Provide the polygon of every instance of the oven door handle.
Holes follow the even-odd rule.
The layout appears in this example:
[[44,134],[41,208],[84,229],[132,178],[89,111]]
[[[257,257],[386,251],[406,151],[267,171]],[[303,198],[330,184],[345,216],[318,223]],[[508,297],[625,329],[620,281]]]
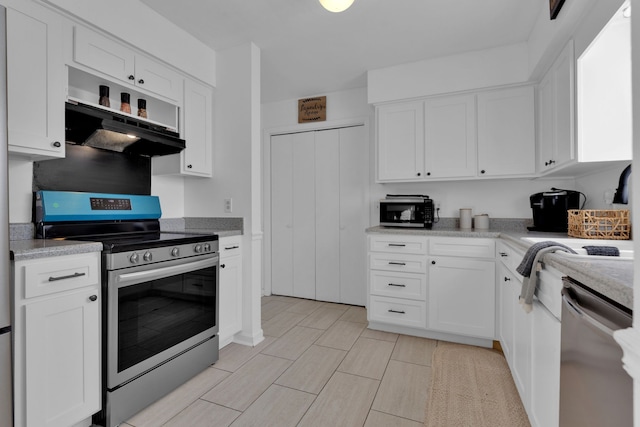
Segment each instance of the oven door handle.
[[130,273],[124,273],[116,276],[116,283],[120,286],[125,286],[147,281],[150,281],[181,274],[210,267],[217,265],[220,257],[216,256],[204,260],[200,260],[184,264],[180,264],[172,266],[156,268]]

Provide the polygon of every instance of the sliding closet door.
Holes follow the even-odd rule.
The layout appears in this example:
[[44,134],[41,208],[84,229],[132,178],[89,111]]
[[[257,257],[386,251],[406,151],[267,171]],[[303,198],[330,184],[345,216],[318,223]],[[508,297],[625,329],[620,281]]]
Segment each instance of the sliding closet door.
[[316,176],[315,180],[316,192],[315,202],[316,210],[316,228],[315,232],[316,246],[316,299],[324,301],[341,302],[340,295],[341,282],[340,277],[340,182],[340,130],[335,129],[315,132],[316,142],[315,146]]
[[314,136],[312,132],[294,134],[293,147],[293,261],[293,296],[312,299],[316,299],[315,284],[316,259],[315,254],[315,226],[316,222],[315,203],[315,183]]
[[356,127],[344,128],[340,130],[340,190],[339,194],[340,214],[340,239],[339,243],[340,261],[340,302],[348,304],[365,306],[366,302],[367,289],[366,282],[367,260],[366,236],[364,231],[369,225],[369,204],[368,195],[369,175],[367,141],[363,125]]
[[365,305],[366,299],[366,244],[365,229],[368,223],[368,148],[364,126],[274,136],[271,140],[271,225],[272,293],[279,295],[286,295],[326,301]]
[[315,299],[315,185],[314,136],[312,132],[275,136],[271,140],[271,198],[272,246],[271,250],[272,264],[272,292],[275,294]]
[[279,295],[293,295],[293,148],[293,135],[272,136],[271,143],[271,237],[272,244],[271,248],[272,270],[272,293]]

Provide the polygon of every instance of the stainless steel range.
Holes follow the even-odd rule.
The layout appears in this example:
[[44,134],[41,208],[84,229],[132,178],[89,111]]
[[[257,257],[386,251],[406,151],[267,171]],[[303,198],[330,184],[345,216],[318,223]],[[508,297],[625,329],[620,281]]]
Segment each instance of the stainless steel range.
[[102,288],[104,409],[94,417],[94,422],[110,427],[116,426],[211,365],[218,359],[218,237],[214,235],[164,233],[160,231],[159,220],[161,213],[159,199],[153,196],[41,191],[35,194],[34,210],[37,237],[98,241],[103,243],[103,281]]

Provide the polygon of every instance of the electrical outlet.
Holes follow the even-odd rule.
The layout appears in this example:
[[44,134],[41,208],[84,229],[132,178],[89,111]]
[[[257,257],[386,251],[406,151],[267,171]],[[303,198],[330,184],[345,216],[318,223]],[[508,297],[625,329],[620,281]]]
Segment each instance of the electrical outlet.
[[232,211],[232,199],[230,198],[226,199],[224,199],[224,209],[225,213],[231,213]]

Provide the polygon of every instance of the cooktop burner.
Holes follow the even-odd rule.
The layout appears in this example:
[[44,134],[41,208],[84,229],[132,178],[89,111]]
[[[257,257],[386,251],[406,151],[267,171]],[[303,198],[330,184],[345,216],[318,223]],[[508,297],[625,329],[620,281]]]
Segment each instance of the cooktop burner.
[[104,251],[110,253],[114,253],[147,249],[164,247],[177,245],[218,241],[218,236],[213,234],[209,235],[182,233],[164,232],[159,233],[136,235],[104,235],[73,237],[68,237],[67,240],[93,241],[102,243],[104,247]]

